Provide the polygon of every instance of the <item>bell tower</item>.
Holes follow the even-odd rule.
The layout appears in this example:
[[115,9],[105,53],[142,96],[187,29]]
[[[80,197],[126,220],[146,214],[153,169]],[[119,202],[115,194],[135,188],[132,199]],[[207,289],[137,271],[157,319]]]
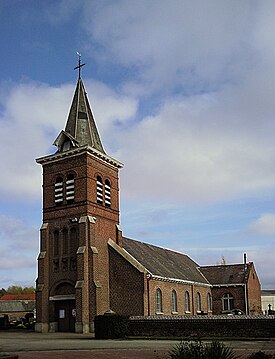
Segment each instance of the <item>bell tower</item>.
[[36,331],[42,332],[53,331],[71,331],[87,333],[93,330],[93,322],[95,315],[102,314],[110,309],[109,290],[109,273],[108,240],[112,239],[121,246],[121,231],[119,227],[119,184],[118,171],[123,165],[118,161],[107,155],[103,147],[80,73],[81,65],[79,54],[79,76],[65,128],[60,133],[54,142],[58,152],[36,159],[43,169],[43,221],[40,232],[40,252],[38,258],[38,273],[36,293],[37,297],[37,318]]

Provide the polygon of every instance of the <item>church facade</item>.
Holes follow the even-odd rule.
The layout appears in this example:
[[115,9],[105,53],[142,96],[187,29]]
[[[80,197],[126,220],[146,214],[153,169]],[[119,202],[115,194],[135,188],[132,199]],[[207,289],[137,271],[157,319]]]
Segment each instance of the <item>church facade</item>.
[[194,261],[186,255],[162,248],[123,237],[119,217],[119,170],[124,166],[105,152],[99,135],[83,82],[79,76],[65,128],[60,133],[54,143],[57,148],[56,153],[36,159],[43,169],[43,221],[40,232],[40,252],[38,258],[38,275],[36,289],[37,313],[36,331],[42,332],[69,331],[84,333],[92,332],[95,316],[110,311],[123,315],[187,315],[212,314],[212,285]]

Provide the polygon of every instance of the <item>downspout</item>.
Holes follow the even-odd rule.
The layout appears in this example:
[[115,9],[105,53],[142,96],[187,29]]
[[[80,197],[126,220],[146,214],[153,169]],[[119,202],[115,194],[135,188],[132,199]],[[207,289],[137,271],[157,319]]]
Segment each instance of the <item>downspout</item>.
[[247,270],[247,256],[245,252],[244,254],[244,291],[245,307],[245,313],[247,316],[249,312],[248,307],[248,303],[247,286],[247,280],[246,276]]
[[147,281],[147,315],[150,316],[150,289],[149,282],[151,278],[151,276],[149,273],[146,275]]

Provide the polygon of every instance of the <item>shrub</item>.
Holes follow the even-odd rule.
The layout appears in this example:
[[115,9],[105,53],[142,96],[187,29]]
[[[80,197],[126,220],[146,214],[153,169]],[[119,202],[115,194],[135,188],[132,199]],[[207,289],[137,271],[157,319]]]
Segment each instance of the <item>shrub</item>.
[[172,349],[169,354],[171,359],[236,359],[238,358],[234,353],[232,349],[223,343],[218,341],[214,341],[208,344],[205,344],[200,341],[185,342],[182,341]]
[[274,359],[275,357],[275,355],[267,354],[261,351],[253,353],[247,358],[250,359]]
[[236,359],[237,357],[234,353],[232,349],[224,344],[224,343],[218,341],[214,341],[205,346],[205,359]]

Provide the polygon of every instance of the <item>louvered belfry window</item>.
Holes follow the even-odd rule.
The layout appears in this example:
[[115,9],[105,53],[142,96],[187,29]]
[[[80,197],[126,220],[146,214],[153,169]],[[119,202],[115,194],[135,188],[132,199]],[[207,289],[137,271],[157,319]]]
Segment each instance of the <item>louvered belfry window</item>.
[[56,205],[64,203],[63,202],[63,179],[62,177],[58,177],[56,178],[55,187],[55,203]]
[[103,187],[102,178],[99,176],[97,176],[97,182],[96,180],[97,190],[97,203],[102,204],[103,204]]
[[71,202],[73,201],[75,197],[74,182],[74,176],[73,174],[69,174],[67,177],[66,184],[66,200],[67,202]]
[[110,183],[107,179],[105,182],[105,206],[107,207],[111,207],[111,190]]

